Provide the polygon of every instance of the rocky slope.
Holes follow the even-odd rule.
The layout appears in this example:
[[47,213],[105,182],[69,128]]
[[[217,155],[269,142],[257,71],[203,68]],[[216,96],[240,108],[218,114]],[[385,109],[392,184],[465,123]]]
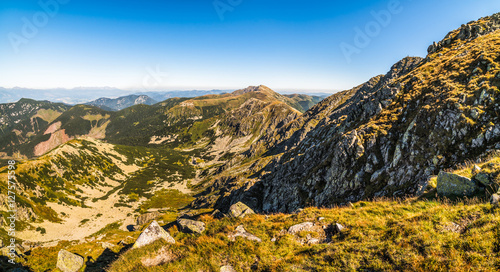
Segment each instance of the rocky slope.
[[71,107],[60,103],[54,103],[46,101],[37,101],[29,99],[22,99],[15,103],[0,104],[0,157],[11,157],[15,154],[26,153],[26,149],[22,149],[22,145],[29,143],[37,134],[45,130],[51,122],[52,122],[64,112]]
[[419,195],[426,188],[429,178],[440,171],[477,158],[489,150],[500,148],[499,106],[496,102],[500,95],[500,32],[496,31],[500,15],[494,15],[469,24],[447,35],[444,41],[429,49],[429,54],[425,59],[408,57],[394,65],[386,75],[376,77],[356,88],[330,97],[270,136],[263,138],[263,142],[275,142],[267,155],[271,157],[270,163],[246,176],[229,178],[229,182],[218,184],[223,192],[216,202],[217,207],[225,209],[231,204],[241,200],[259,210],[267,212],[290,212],[307,205],[326,206],[382,196]]

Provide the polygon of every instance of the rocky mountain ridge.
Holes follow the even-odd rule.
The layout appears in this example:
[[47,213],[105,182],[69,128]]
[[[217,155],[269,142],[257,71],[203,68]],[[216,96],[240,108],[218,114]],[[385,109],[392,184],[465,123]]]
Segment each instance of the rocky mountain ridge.
[[[500,109],[498,105],[500,80],[500,34],[495,27],[498,14],[468,25],[492,25],[491,30],[485,31],[471,39],[459,37],[442,43],[450,45],[433,51],[425,58],[406,58],[394,65],[385,76],[379,76],[352,90],[336,94],[315,106],[303,115],[275,132],[272,136],[265,136],[262,141],[272,143],[267,154],[269,162],[243,176],[227,173],[226,181],[209,188],[208,192],[222,190],[219,198],[211,196],[211,203],[223,210],[239,200],[262,212],[291,212],[305,206],[330,206],[382,196],[392,196],[419,195],[426,189],[429,179],[440,171],[478,158],[492,150],[500,148],[499,140],[500,134],[499,115]],[[328,101],[338,101],[327,106]],[[462,29],[451,33],[463,33]],[[314,114],[322,117],[315,119]]]

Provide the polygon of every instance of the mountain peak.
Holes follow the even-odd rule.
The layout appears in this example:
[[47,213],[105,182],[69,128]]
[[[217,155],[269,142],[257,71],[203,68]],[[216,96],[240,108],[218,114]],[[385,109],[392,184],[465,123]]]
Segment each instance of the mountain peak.
[[250,86],[244,89],[237,90],[231,93],[234,95],[239,95],[252,92],[270,92],[268,91],[275,92],[268,88],[269,87],[262,85],[258,85],[260,86]]

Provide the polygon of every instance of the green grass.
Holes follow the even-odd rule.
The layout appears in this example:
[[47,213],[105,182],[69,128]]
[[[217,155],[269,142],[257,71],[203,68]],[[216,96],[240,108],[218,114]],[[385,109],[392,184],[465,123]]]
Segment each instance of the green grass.
[[162,190],[155,192],[151,198],[147,200],[139,207],[139,212],[143,213],[152,208],[169,208],[173,210],[177,210],[183,208],[193,201],[194,197],[183,193],[177,190],[169,189],[162,189]]

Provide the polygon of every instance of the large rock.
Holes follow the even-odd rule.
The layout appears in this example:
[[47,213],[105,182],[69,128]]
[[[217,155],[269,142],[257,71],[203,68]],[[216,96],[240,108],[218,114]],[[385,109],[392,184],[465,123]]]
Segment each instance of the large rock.
[[180,231],[181,231],[185,233],[202,233],[205,229],[205,223],[198,221],[187,219],[179,219],[177,220],[177,224],[179,227]]
[[149,244],[157,240],[162,239],[163,239],[169,243],[175,243],[175,241],[173,237],[161,227],[159,225],[156,221],[153,221],[140,235],[133,246],[133,248],[138,248]]
[[240,237],[244,238],[248,240],[259,242],[259,243],[263,241],[258,237],[246,231],[242,225],[241,225],[237,227],[235,232],[228,235],[228,237],[231,241],[235,241],[236,239],[236,237]]
[[438,176],[437,181],[437,191],[439,195],[448,196],[471,196],[475,191],[477,187],[475,182],[468,178],[458,175],[441,171]]
[[253,210],[243,203],[242,202],[238,202],[230,206],[229,212],[228,215],[233,218],[243,218],[247,215],[256,213]]
[[63,249],[59,251],[58,255],[57,264],[57,268],[64,272],[76,272],[80,270],[83,266],[84,264],[84,258]]
[[136,221],[137,225],[143,225],[150,222],[151,221],[162,215],[158,212],[156,211],[154,212],[148,213],[138,216]]

